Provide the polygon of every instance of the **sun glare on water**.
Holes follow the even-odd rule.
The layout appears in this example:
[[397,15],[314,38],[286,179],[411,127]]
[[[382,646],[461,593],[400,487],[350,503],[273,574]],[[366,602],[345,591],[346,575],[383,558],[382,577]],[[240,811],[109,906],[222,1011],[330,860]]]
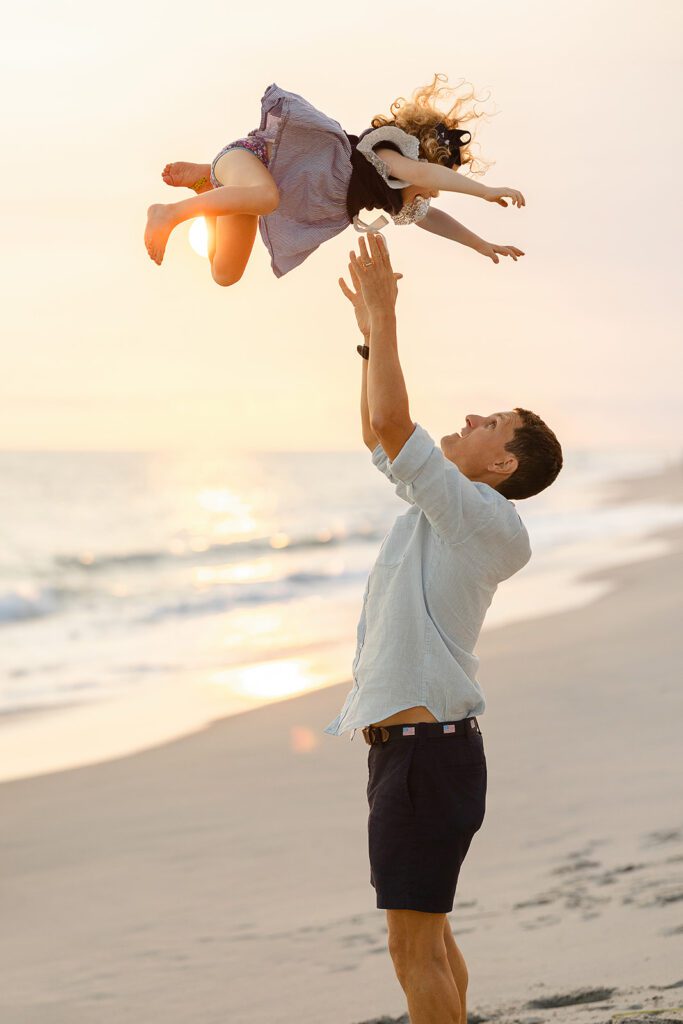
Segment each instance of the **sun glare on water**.
[[203,216],[193,220],[190,227],[188,236],[191,247],[197,254],[203,257],[208,257],[208,234],[206,222]]

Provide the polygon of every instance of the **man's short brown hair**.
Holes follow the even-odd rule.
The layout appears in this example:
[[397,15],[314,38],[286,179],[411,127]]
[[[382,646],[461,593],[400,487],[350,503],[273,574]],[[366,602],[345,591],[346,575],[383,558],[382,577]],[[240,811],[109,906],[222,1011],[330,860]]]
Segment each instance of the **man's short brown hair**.
[[514,410],[522,421],[522,425],[516,428],[513,439],[505,444],[505,450],[515,455],[518,460],[518,468],[498,486],[497,490],[507,498],[513,500],[526,498],[539,493],[549,486],[557,477],[563,464],[562,450],[556,435],[538,415],[525,409],[516,406]]

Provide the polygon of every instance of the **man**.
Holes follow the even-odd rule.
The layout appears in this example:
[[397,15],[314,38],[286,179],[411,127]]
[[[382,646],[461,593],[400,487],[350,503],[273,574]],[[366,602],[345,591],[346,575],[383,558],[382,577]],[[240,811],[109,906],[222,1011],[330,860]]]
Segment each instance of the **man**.
[[448,922],[461,863],[484,817],[487,773],[483,742],[477,719],[486,705],[476,677],[478,660],[473,651],[488,607],[498,584],[520,570],[530,559],[529,537],[511,499],[530,497],[551,484],[562,467],[562,451],[556,436],[536,414],[518,407],[484,416],[469,413],[461,430],[443,437],[438,447],[423,427],[412,420],[397,348],[395,306],[398,286],[383,236],[375,233],[359,242],[361,260],[352,252],[349,267],[354,291],[340,278],[340,287],[352,304],[366,345],[357,347],[363,358],[361,409],[363,438],[375,463],[410,507],[396,520],[383,543],[365,589],[353,665],[353,684],[340,713],[323,731],[335,735],[361,727],[369,746],[368,831],[371,876],[379,908],[386,909],[389,951],[414,1024],[464,1024],[466,1020],[467,969]]

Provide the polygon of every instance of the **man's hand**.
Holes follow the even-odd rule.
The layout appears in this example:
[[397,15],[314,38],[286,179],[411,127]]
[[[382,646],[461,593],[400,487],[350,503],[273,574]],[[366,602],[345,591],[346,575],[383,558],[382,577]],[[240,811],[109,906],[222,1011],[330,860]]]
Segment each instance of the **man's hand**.
[[351,290],[342,277],[337,280],[343,293],[352,304],[359,329],[366,340],[369,338],[370,330],[370,316],[362,294],[359,278],[354,266],[350,261],[348,266],[352,284],[355,291]]
[[514,246],[502,246],[480,240],[482,241],[474,246],[475,250],[481,254],[492,259],[495,264],[499,262],[498,254],[505,256],[510,256],[516,261],[519,256],[524,255],[523,251]]
[[[359,329],[367,341],[370,333],[370,314],[363,294],[360,276],[357,268],[358,262],[352,252],[352,258],[348,265],[351,282],[355,291],[351,290],[343,278],[339,278],[338,282],[343,293],[352,304]],[[364,240],[361,238],[363,259],[368,259],[367,249]],[[396,282],[403,277],[402,273],[393,272],[393,277]]]
[[364,314],[371,320],[375,313],[394,311],[398,292],[397,283],[403,274],[393,272],[385,240],[377,231],[369,234],[370,253],[363,237],[359,241],[360,260],[352,250],[350,256],[350,269],[354,285],[360,293],[365,309]]

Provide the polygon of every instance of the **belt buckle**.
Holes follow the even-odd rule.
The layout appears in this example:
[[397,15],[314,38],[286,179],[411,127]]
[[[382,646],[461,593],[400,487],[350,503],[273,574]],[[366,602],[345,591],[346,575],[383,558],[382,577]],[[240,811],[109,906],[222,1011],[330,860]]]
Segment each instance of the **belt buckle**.
[[382,726],[378,727],[366,726],[362,730],[365,739],[368,744],[372,745],[378,742],[384,742],[389,739],[389,732],[388,728]]

